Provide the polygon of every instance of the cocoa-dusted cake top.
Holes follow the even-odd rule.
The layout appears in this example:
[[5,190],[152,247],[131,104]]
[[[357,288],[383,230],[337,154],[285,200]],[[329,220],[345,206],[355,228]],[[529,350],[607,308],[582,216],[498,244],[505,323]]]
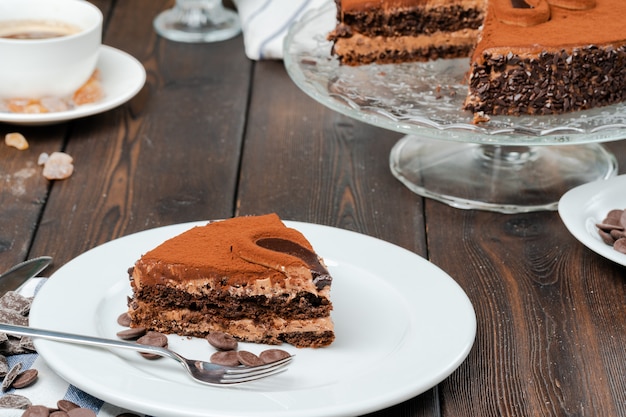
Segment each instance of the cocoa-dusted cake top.
[[587,45],[604,46],[612,45],[618,47],[626,42],[626,27],[621,16],[626,16],[626,1],[621,0],[492,0],[488,2],[486,19],[479,44],[474,53],[474,58],[480,60],[480,56],[486,51],[505,54],[512,50],[519,54],[536,54],[543,51],[566,50]]
[[468,0],[339,0],[341,5],[342,10],[350,11],[370,9],[372,8],[379,9],[396,9],[405,7],[426,6],[424,5],[432,6],[451,5],[462,4]]
[[[291,270],[298,270],[297,275],[302,275],[302,270],[310,271],[309,277],[319,289],[330,283],[330,276],[325,267],[321,264],[310,243],[299,231],[287,227],[275,213],[261,216],[244,216],[210,223],[204,226],[198,226],[164,242],[152,250],[144,254],[135,264],[135,268],[147,272],[157,267],[163,276],[151,279],[171,279],[176,281],[212,278],[224,279],[226,285],[244,285],[262,277],[269,278],[274,281],[284,279],[285,273]],[[184,278],[177,272],[179,268],[170,268],[176,265],[184,265],[185,271]],[[169,268],[158,268],[158,265],[169,265]],[[153,274],[142,274],[145,279]],[[172,272],[171,276],[167,276],[168,270]]]

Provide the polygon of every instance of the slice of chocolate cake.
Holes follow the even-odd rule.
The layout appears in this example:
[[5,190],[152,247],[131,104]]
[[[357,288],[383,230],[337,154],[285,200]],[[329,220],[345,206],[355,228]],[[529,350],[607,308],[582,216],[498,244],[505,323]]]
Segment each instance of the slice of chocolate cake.
[[330,314],[332,306],[329,296],[332,279],[322,260],[299,231],[286,227],[276,214],[260,216],[239,217],[210,223],[205,226],[195,227],[165,242],[142,256],[129,271],[133,295],[129,300],[129,312],[132,327],[144,327],[151,330],[188,336],[204,337],[213,332],[226,332],[241,341],[272,344],[284,342],[300,347],[320,347],[329,345],[334,339],[334,329]]
[[431,60],[441,58],[454,58],[468,56],[473,49],[484,14],[484,0],[337,0],[337,28],[327,36],[333,43],[333,53],[343,65],[359,65],[373,63],[384,64]]

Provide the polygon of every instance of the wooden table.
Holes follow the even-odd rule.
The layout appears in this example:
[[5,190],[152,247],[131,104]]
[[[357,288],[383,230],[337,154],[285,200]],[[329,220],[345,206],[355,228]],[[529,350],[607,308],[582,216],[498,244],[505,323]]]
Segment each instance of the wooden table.
[[[106,16],[104,43],[134,55],[147,69],[147,84],[131,102],[103,114],[52,126],[29,127],[0,124],[0,137],[15,130],[24,134],[32,145],[26,152],[0,145],[0,271],[31,256],[50,255],[55,259],[48,275],[81,253],[114,238],[155,227],[188,221],[277,212],[284,219],[331,225],[384,239],[429,259],[455,279],[467,293],[476,310],[478,327],[475,344],[466,361],[446,380],[425,393],[372,416],[434,417],[541,416],[626,416],[626,290],[624,269],[588,250],[570,235],[555,212],[508,214],[455,209],[412,193],[391,175],[388,164],[389,150],[402,135],[367,125],[341,115],[315,102],[293,84],[280,61],[253,62],[245,58],[242,37],[213,44],[181,44],[159,38],[151,27],[154,16],[172,4],[163,0],[95,1]],[[75,158],[75,173],[67,181],[45,181],[36,163],[39,153],[63,150]],[[613,142],[605,145],[617,155],[621,167],[626,165],[626,142]]]

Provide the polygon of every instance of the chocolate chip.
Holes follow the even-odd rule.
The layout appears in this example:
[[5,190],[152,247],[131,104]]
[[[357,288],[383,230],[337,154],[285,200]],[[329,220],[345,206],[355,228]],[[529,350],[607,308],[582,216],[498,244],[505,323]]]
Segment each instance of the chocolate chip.
[[255,366],[262,365],[265,363],[256,355],[248,351],[242,350],[243,351],[238,351],[237,353],[239,360],[243,365],[248,366]]
[[32,405],[30,400],[22,395],[12,394],[4,394],[0,399],[0,408],[19,409],[25,409]]
[[75,408],[81,407],[77,404],[71,401],[62,399],[62,400],[57,401],[57,407],[59,410],[67,412]]
[[[167,336],[161,333],[154,331],[149,331],[143,336],[138,339],[137,343],[145,345],[160,347],[167,347],[168,343]],[[143,357],[147,359],[157,359],[163,356],[152,353],[144,352],[139,352]]]
[[133,340],[141,337],[145,335],[146,333],[146,329],[142,327],[138,327],[136,328],[132,328],[126,329],[121,331],[116,334],[120,339],[127,340]]
[[8,390],[11,386],[13,382],[21,371],[22,367],[22,363],[20,362],[16,364],[9,370],[9,371],[5,377],[1,385],[2,392]]
[[14,311],[26,317],[29,314],[30,308],[32,302],[32,298],[25,297],[16,292],[12,291],[9,291],[0,298],[0,309]]
[[278,361],[286,358],[292,355],[281,349],[267,349],[260,353],[259,357],[263,363],[270,363]]
[[138,339],[137,343],[146,345],[164,347],[168,344],[168,340],[166,335],[162,333],[154,331],[149,331],[143,336]]
[[17,375],[12,384],[12,387],[18,389],[24,388],[33,384],[37,380],[38,376],[38,371],[32,368],[24,371]]
[[73,409],[68,411],[67,413],[69,417],[96,417],[96,413],[92,410],[87,408],[75,408]]
[[9,370],[8,363],[6,356],[2,355],[0,355],[0,377],[5,377]]
[[231,335],[227,333],[221,332],[214,332],[206,336],[206,341],[214,347],[219,350],[227,351],[230,350],[236,350],[238,346],[237,340]]
[[600,238],[606,244],[612,246],[618,252],[626,254],[626,210],[620,209],[613,209],[608,212],[603,220],[596,224]]
[[118,324],[125,327],[129,327],[131,322],[131,319],[129,314],[127,313],[129,312],[124,312],[118,316],[117,321]]
[[22,417],[48,417],[50,413],[50,411],[46,406],[40,405],[32,405],[28,407],[22,415]]
[[230,351],[219,351],[214,353],[210,358],[210,362],[216,364],[226,366],[240,366],[240,361],[238,356],[238,352],[232,350]]
[[626,238],[619,238],[614,242],[613,246],[616,251],[626,254]]
[[59,410],[55,411],[52,411],[54,412],[50,413],[49,417],[69,417],[69,413],[68,415],[67,412]]

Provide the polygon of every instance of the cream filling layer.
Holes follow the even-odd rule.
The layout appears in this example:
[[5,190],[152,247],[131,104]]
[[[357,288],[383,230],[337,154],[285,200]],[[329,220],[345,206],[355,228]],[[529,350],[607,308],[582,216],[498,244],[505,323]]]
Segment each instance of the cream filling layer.
[[[236,297],[265,296],[269,298],[286,294],[289,301],[295,298],[298,293],[303,292],[311,293],[323,298],[329,298],[330,294],[330,286],[327,286],[320,290],[313,284],[310,274],[303,276],[286,277],[282,280],[272,282],[270,277],[259,278],[245,285],[226,287],[228,295]],[[219,284],[219,280],[215,278],[211,279],[205,279],[199,278],[194,280],[180,281],[169,280],[166,284],[169,287],[188,293],[195,296],[205,296],[223,292],[225,289]],[[138,290],[142,286],[142,280],[140,276],[133,275],[134,282]],[[184,277],[184,271],[176,271],[175,268],[170,268],[173,275],[179,274]]]
[[367,55],[377,51],[400,50],[419,50],[427,48],[431,46],[473,46],[477,40],[479,31],[478,29],[464,29],[454,32],[437,32],[429,35],[386,37],[379,36],[375,37],[369,37],[356,33],[351,38],[340,38],[336,40],[335,51],[338,55],[350,54]]

